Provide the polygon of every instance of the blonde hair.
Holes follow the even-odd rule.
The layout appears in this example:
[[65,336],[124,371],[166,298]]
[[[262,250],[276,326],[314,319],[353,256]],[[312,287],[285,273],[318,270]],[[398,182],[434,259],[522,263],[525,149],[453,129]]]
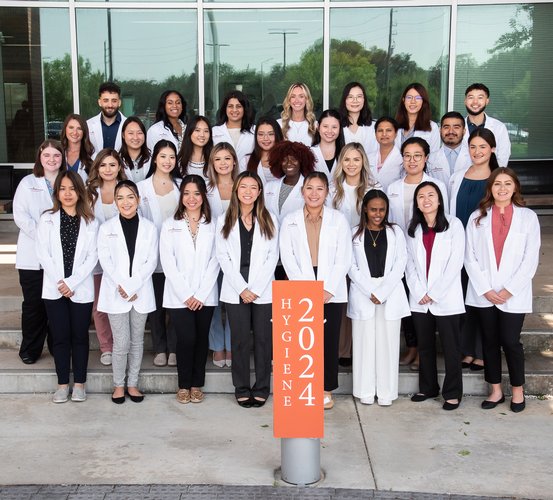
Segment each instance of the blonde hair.
[[294,89],[300,88],[305,92],[306,98],[306,104],[304,112],[305,119],[308,123],[308,132],[312,139],[316,131],[316,117],[314,111],[314,103],[309,89],[307,85],[300,82],[296,82],[291,85],[288,90],[282,105],[283,106],[283,110],[281,114],[282,122],[282,132],[284,137],[287,138],[287,134],[290,128],[290,121],[292,117],[292,110],[290,100],[291,95]]
[[233,159],[234,166],[231,175],[231,179],[234,181],[239,172],[238,159],[235,150],[232,145],[226,142],[221,142],[213,146],[208,159],[207,173],[208,181],[208,189],[212,189],[217,185],[218,179],[218,174],[215,169],[213,163],[215,156],[222,151],[228,151],[231,155]]
[[351,151],[358,151],[362,159],[362,168],[360,174],[360,180],[356,190],[356,211],[360,213],[364,195],[369,189],[373,189],[376,183],[371,173],[368,159],[363,147],[360,143],[354,142],[348,144],[343,147],[338,158],[336,166],[332,173],[333,181],[336,191],[333,200],[333,206],[336,210],[341,206],[345,198],[343,184],[346,180],[346,176],[343,169],[343,163],[345,155]]

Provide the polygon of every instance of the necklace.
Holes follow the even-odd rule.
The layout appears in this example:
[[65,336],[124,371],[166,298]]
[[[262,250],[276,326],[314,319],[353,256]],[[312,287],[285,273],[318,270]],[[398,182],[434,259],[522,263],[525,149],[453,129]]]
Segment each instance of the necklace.
[[381,230],[376,231],[378,232],[378,233],[375,239],[373,236],[373,231],[369,229],[369,233],[373,242],[373,245],[371,246],[376,247],[377,245],[377,241],[380,235],[381,231]]

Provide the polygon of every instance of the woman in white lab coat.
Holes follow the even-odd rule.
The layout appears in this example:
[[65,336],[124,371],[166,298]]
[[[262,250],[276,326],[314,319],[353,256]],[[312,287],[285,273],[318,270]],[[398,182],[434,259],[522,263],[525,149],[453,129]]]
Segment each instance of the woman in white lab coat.
[[[276,220],[265,207],[262,191],[263,187],[262,181],[256,173],[245,171],[238,175],[234,183],[231,202],[226,214],[220,216],[218,220],[216,241],[217,257],[224,275],[221,289],[220,300],[226,304],[226,309],[231,328],[232,350],[233,355],[232,374],[236,400],[241,407],[262,407],[269,397],[270,389],[272,350],[272,283],[278,258],[278,228]],[[250,378],[250,353],[253,347],[254,354],[255,383],[251,387]]]
[[349,274],[351,280],[347,312],[352,321],[353,337],[353,395],[359,398],[362,404],[373,404],[376,396],[380,406],[389,406],[398,396],[398,385],[399,373],[398,366],[401,318],[410,315],[409,305],[402,280],[407,260],[406,244],[403,232],[399,227],[388,222],[388,199],[384,192],[377,189],[372,189],[366,193],[362,201],[363,212],[353,235],[353,253],[352,264]]
[[232,144],[236,153],[239,165],[247,155],[251,154],[254,148],[254,115],[248,97],[240,91],[236,90],[228,93],[223,100],[217,115],[217,125],[213,127],[213,143],[217,144],[222,142],[226,142]]
[[340,114],[335,110],[329,109],[322,112],[319,118],[319,125],[314,137],[312,149],[316,159],[315,170],[323,172],[326,174],[330,181],[332,181],[332,174],[336,165],[336,162],[345,143],[343,134]]
[[378,144],[377,150],[371,154],[367,154],[373,177],[380,183],[385,192],[393,182],[401,179],[404,173],[403,164],[403,159],[400,150],[395,144],[395,140],[397,135],[398,125],[394,118],[388,117],[381,117],[376,122],[374,126],[375,130],[376,140]]
[[89,135],[88,126],[85,119],[78,114],[71,113],[67,115],[62,126],[60,141],[65,154],[67,169],[77,172],[85,183],[92,164],[92,157],[94,153],[94,148],[90,140]]
[[209,121],[206,117],[199,115],[195,115],[190,121],[187,126],[183,139],[182,144],[177,156],[177,165],[183,177],[190,174],[200,175],[207,183],[208,178],[207,174],[208,162],[213,144],[212,129]]
[[317,123],[314,111],[314,105],[309,88],[305,83],[297,82],[290,85],[282,104],[282,109],[281,117],[278,122],[282,129],[284,139],[293,142],[300,142],[309,147],[311,146],[317,129]]
[[172,142],[178,151],[181,145],[186,127],[186,102],[181,93],[175,90],[166,90],[160,96],[156,113],[155,123],[148,129],[147,136],[147,147],[151,152],[160,140],[166,140]]
[[146,130],[144,125],[138,116],[131,116],[125,120],[122,126],[122,144],[119,151],[121,162],[124,167],[126,176],[130,179],[137,183],[145,179],[149,171],[150,165],[151,153],[146,144]]
[[[174,216],[179,200],[180,173],[176,165],[177,150],[173,142],[166,140],[160,140],[154,147],[152,154],[151,167],[146,179],[137,184],[140,195],[139,213],[153,223],[158,231],[158,238],[163,223],[166,219]],[[155,354],[153,362],[155,366],[176,366],[176,334],[171,321],[167,327],[166,318],[166,312],[163,306],[163,298],[165,277],[159,261],[152,278],[156,301],[156,310],[150,314],[150,322],[153,346]]]
[[412,137],[419,137],[425,139],[429,145],[430,149],[429,155],[439,150],[441,146],[441,139],[438,125],[432,120],[429,96],[425,87],[419,83],[410,83],[403,91],[396,113],[396,120],[399,126],[396,142],[397,147],[401,148],[402,144],[408,139]]
[[328,179],[324,173],[315,171],[305,177],[302,189],[304,207],[287,215],[281,223],[280,248],[281,260],[289,280],[323,281],[324,291],[324,315],[326,321],[324,327],[324,408],[330,410],[334,405],[332,391],[338,388],[338,353],[340,328],[343,307],[347,300],[346,274],[350,270],[352,254],[351,229],[343,213],[324,205],[329,192]]
[[[234,148],[228,142],[221,142],[213,146],[208,162],[208,171],[207,196],[213,220],[216,221],[221,215],[225,214],[229,206],[232,195],[233,184],[239,172],[238,167],[238,160]],[[223,313],[224,304],[218,304],[213,315],[209,336],[209,347],[213,352],[212,361],[214,365],[220,368],[232,366],[231,330],[228,320],[223,321]],[[223,276],[221,271],[218,278],[218,287],[221,288]]]
[[88,332],[94,297],[94,287],[92,271],[97,262],[97,253],[96,242],[98,225],[86,198],[85,186],[79,174],[73,171],[64,171],[59,174],[54,185],[54,206],[41,216],[37,230],[37,257],[44,271],[44,276],[42,293],[52,333],[52,347],[58,382],[58,387],[53,397],[53,403],[63,403],[68,400],[70,371],[72,368],[74,385],[71,400],[79,402],[86,401],[85,387],[89,352],[89,341]]
[[503,349],[508,367],[512,396],[510,407],[513,412],[523,411],[525,407],[524,388],[524,354],[520,336],[525,314],[532,312],[532,279],[538,266],[540,243],[540,229],[537,216],[532,210],[525,208],[518,178],[512,169],[500,167],[493,171],[488,181],[485,195],[478,210],[473,213],[467,226],[467,239],[465,265],[469,278],[466,304],[477,308],[482,329],[485,370],[485,379],[491,386],[491,391],[487,399],[482,402],[482,409],[492,409],[505,400],[501,384],[501,349]]
[[[114,198],[115,187],[119,181],[127,178],[119,154],[111,148],[105,148],[98,153],[90,170],[87,185],[87,198],[90,206],[99,225],[110,219],[118,214]],[[101,364],[107,366],[111,365],[113,340],[111,328],[107,314],[98,311],[97,306],[102,277],[102,266],[98,263],[93,271],[95,295],[92,312],[95,328],[101,354],[100,359]]]
[[125,375],[128,394],[133,402],[141,402],[144,397],[138,388],[138,379],[143,353],[144,328],[148,313],[155,310],[156,303],[152,281],[152,275],[156,267],[158,258],[158,238],[156,226],[145,218],[138,215],[139,193],[136,184],[129,180],[123,180],[118,183],[115,189],[115,202],[120,214],[101,225],[98,234],[98,255],[103,271],[103,276],[97,309],[108,314],[113,334],[113,348],[112,365],[114,389],[111,400],[117,404],[125,403]]
[[185,176],[181,184],[179,205],[173,218],[168,218],[163,224],[160,236],[160,259],[166,279],[163,301],[163,306],[169,310],[169,314],[177,335],[176,355],[177,359],[178,383],[177,401],[184,404],[189,402],[198,403],[204,400],[202,389],[205,382],[205,369],[208,352],[208,336],[214,308],[217,303],[217,279],[219,268],[215,252],[215,223],[211,218],[211,213],[207,199],[205,182],[202,177],[194,174]]
[[65,157],[61,145],[58,141],[48,140],[42,143],[38,149],[32,173],[24,177],[19,184],[15,193],[13,203],[13,210],[14,222],[20,228],[17,242],[16,265],[23,296],[21,319],[22,338],[19,355],[24,364],[33,364],[40,357],[48,331],[48,322],[43,300],[41,296],[43,284],[43,272],[36,256],[36,228],[41,214],[53,205],[52,196],[54,183],[59,172],[65,170]]
[[251,155],[245,158],[246,164],[245,168],[240,170],[247,170],[251,172],[256,172],[260,177],[265,187],[269,182],[279,180],[271,172],[269,157],[271,151],[276,144],[284,140],[281,129],[275,118],[267,117],[262,117],[257,121],[255,131],[256,137],[254,149]]
[[345,144],[356,142],[362,145],[368,157],[377,151],[377,144],[375,136],[375,129],[373,125],[372,113],[367,100],[364,86],[358,82],[350,82],[344,87],[340,101],[339,110],[344,136]]
[[407,232],[408,261],[405,274],[409,290],[409,301],[418,342],[418,348],[420,361],[419,372],[419,392],[410,399],[416,403],[438,396],[440,388],[438,383],[436,345],[436,329],[439,334],[444,358],[445,370],[445,377],[442,388],[443,410],[455,410],[459,406],[462,395],[462,375],[460,345],[460,315],[465,311],[461,281],[461,269],[463,264],[465,240],[463,226],[459,220],[445,214],[443,197],[437,183],[426,181],[418,185],[414,195],[415,205],[412,219]]

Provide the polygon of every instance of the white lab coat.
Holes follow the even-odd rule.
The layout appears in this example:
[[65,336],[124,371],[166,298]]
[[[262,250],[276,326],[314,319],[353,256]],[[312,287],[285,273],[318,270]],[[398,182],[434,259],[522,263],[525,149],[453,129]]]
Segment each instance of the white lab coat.
[[[101,150],[104,149],[103,142],[103,138],[101,120],[101,112],[99,114],[87,120],[87,124],[89,129],[89,137],[94,149],[93,160]],[[122,142],[121,136],[122,132],[122,126],[127,118],[123,114],[119,112],[121,120],[117,134],[114,148],[117,152],[121,149]]]
[[[105,214],[103,209],[103,205],[101,197],[101,190],[98,186],[97,191],[98,197],[93,207],[94,216],[99,226],[103,224],[106,220]],[[93,271],[93,275],[102,274],[102,270],[101,266],[98,261]],[[112,204],[114,210],[113,213],[113,217],[118,216],[119,214],[115,201]]]
[[[290,120],[289,124],[290,126],[287,133],[285,139],[292,142],[300,142],[309,147],[311,147],[313,141],[313,137],[309,133],[309,125],[306,119],[300,122],[295,122]],[[277,122],[282,127],[282,119],[278,119]],[[315,123],[315,128],[317,128],[319,124]]]
[[316,161],[315,166],[315,170],[321,172],[325,173],[328,178],[330,184],[333,182],[332,173],[336,167],[337,161],[335,158],[333,164],[331,171],[330,172],[328,168],[319,144],[311,147],[311,149],[315,157]]
[[223,278],[220,296],[220,301],[232,304],[240,304],[240,295],[246,288],[259,297],[253,303],[258,304],[268,304],[272,302],[272,283],[279,255],[278,242],[278,222],[274,215],[270,213],[275,229],[273,238],[269,240],[262,236],[257,220],[254,226],[254,232],[251,251],[251,258],[247,283],[240,273],[240,264],[241,250],[239,225],[237,221],[226,240],[220,232],[224,224],[225,215],[221,215],[218,219],[216,233],[216,248],[217,258],[223,272]]
[[277,215],[279,223],[281,223],[285,216],[290,213],[303,207],[304,206],[304,202],[301,190],[303,185],[304,179],[300,173],[300,177],[297,183],[289,194],[282,206],[282,208],[279,212],[279,196],[282,184],[283,184],[285,177],[283,177],[277,181],[269,182],[265,187],[265,204],[268,210]]
[[226,209],[224,208],[223,201],[221,198],[220,193],[216,184],[207,190],[207,198],[210,206],[212,219],[216,221],[220,215],[226,213]]
[[[486,114],[485,117],[485,128],[489,129],[494,134],[496,142],[496,149],[495,153],[500,167],[507,167],[511,154],[511,143],[507,129],[504,123]],[[468,122],[468,118],[465,118],[465,132],[464,141],[468,144],[469,133]]]
[[385,160],[379,172],[377,167],[380,157],[380,152],[379,148],[372,154],[368,158],[372,176],[376,180],[382,185],[382,188],[385,192],[391,184],[404,176],[403,159],[398,148],[394,147]]
[[[436,316],[444,316],[460,314],[465,312],[461,279],[461,270],[463,265],[465,242],[465,235],[462,223],[456,218],[452,216],[446,216],[450,224],[448,230],[436,233],[431,256],[430,267],[427,278],[426,271],[426,252],[423,242],[423,234],[421,226],[417,226],[414,238],[406,235],[408,255],[408,259],[405,274],[410,293],[409,298],[411,311],[425,313],[429,311]],[[418,303],[426,294],[433,299],[432,303],[424,305]]]
[[163,308],[187,308],[184,302],[193,296],[206,306],[216,306],[218,302],[217,281],[219,266],[215,251],[215,222],[200,224],[195,245],[185,220],[176,221],[172,217],[163,222],[160,238],[160,259],[166,279],[163,297]]
[[460,171],[464,173],[471,166],[472,162],[466,143],[463,142],[459,151],[453,172],[451,172],[449,163],[443,146],[437,151],[427,163],[427,172],[430,176],[443,182],[447,186],[452,175]]
[[[401,179],[391,184],[388,188],[387,193],[389,200],[389,213],[388,217],[389,221],[398,224],[406,233],[407,229],[405,224],[404,215],[404,179]],[[448,192],[446,186],[439,180],[431,177],[424,172],[421,183],[427,181],[435,183],[440,190],[444,201],[444,209],[446,214],[449,213],[449,205]],[[411,204],[410,213],[410,218],[412,217],[413,211],[413,204]]]
[[532,279],[535,274],[539,261],[539,253],[541,241],[539,221],[536,215],[532,210],[522,207],[513,206],[513,215],[510,228],[504,246],[499,267],[496,263],[492,234],[492,215],[490,209],[487,216],[480,221],[480,225],[476,227],[475,220],[479,215],[479,211],[475,211],[470,218],[466,230],[465,268],[469,276],[469,282],[465,304],[476,307],[493,307],[491,303],[484,297],[485,293],[493,289],[497,292],[504,288],[514,295],[503,304],[495,306],[500,310],[510,313],[532,313]]
[[98,260],[96,243],[98,226],[97,220],[93,220],[87,224],[85,220],[81,218],[71,277],[64,278],[64,267],[63,252],[60,235],[60,210],[55,213],[46,213],[42,215],[38,224],[36,241],[37,257],[44,271],[42,294],[42,299],[57,300],[63,296],[58,289],[58,282],[62,279],[74,294],[70,300],[76,303],[91,303],[94,299],[94,285],[92,271]]
[[[353,240],[353,254],[352,265],[348,273],[351,280],[349,291],[349,299],[347,309],[347,316],[355,320],[369,320],[375,316],[375,305],[370,299],[372,293],[383,305],[386,320],[396,320],[411,314],[407,297],[402,281],[407,261],[407,254],[405,238],[401,229],[396,226],[385,228],[387,241],[386,260],[383,278],[372,278],[365,253],[364,242],[364,231]],[[354,228],[353,233],[358,229]]]
[[280,256],[288,278],[293,281],[303,280],[312,281],[316,280],[324,282],[324,290],[332,294],[331,303],[347,303],[346,275],[351,267],[352,253],[351,228],[344,215],[338,211],[329,207],[324,207],[319,243],[317,278],[315,278],[307,237],[303,207],[287,215],[281,224],[280,239]]
[[245,156],[252,153],[255,145],[255,128],[253,127],[248,131],[241,132],[237,145],[235,146],[226,124],[226,123],[225,124],[214,126],[212,132],[213,141],[214,145],[222,142],[226,142],[233,146],[237,155],[238,163],[238,168]]
[[[429,131],[415,130],[413,136],[415,137],[419,137],[427,141],[430,147],[430,155],[431,155],[439,150],[441,146],[441,138],[439,129],[438,124],[431,120],[431,130]],[[395,143],[398,149],[401,150],[402,141],[402,137],[404,130],[403,128],[399,128],[396,136]]]
[[14,221],[20,229],[17,242],[16,265],[16,269],[33,270],[39,270],[40,266],[35,249],[36,230],[41,214],[46,210],[52,208],[53,202],[51,197],[44,177],[37,177],[33,174],[29,174],[20,181],[13,199],[13,213]]
[[[148,149],[153,152],[155,145],[161,140],[166,140],[172,142],[175,146],[178,153],[180,146],[179,141],[173,134],[172,130],[166,127],[162,120],[155,123],[148,129],[147,134],[146,141]],[[186,126],[185,124],[181,122],[182,129],[184,133]]]
[[[158,240],[157,231],[153,223],[140,216],[131,276],[129,273],[130,261],[124,234],[119,217],[114,217],[100,226],[98,233],[98,255],[103,272],[97,307],[100,312],[115,314],[120,314],[129,312],[133,306],[138,313],[145,314],[156,310],[154,291],[151,277],[156,267],[158,259]],[[116,288],[120,285],[128,295],[128,299],[123,299]],[[128,300],[136,293],[137,299],[133,301]]]
[[[265,169],[260,161],[257,168],[256,172],[260,178],[264,186],[270,182],[278,181],[280,179],[274,176],[273,176],[269,169]],[[240,172],[247,170],[247,166],[250,156],[251,155],[247,155],[242,162],[240,166]]]
[[146,161],[140,169],[135,169],[133,164],[129,165],[125,162],[123,162],[124,172],[127,178],[127,179],[131,180],[137,184],[145,179],[150,169],[151,159]]
[[378,149],[378,142],[376,141],[374,123],[369,126],[365,126],[363,125],[359,126],[356,133],[351,132],[349,127],[342,128],[346,145],[353,142],[361,143],[367,156],[374,154]]

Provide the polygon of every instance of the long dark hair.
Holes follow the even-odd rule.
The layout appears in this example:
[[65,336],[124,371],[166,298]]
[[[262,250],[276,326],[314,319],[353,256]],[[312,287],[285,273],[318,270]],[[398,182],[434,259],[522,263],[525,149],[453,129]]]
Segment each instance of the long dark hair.
[[249,99],[242,91],[235,90],[226,94],[218,111],[217,118],[218,118],[217,125],[222,125],[228,121],[228,117],[226,111],[226,109],[230,99],[234,98],[238,100],[243,107],[244,113],[242,118],[240,132],[250,132],[254,121],[252,108]]
[[182,94],[175,90],[165,90],[161,95],[158,102],[158,106],[155,119],[156,123],[162,121],[167,129],[171,131],[175,138],[178,138],[178,135],[174,129],[168,117],[165,109],[166,101],[169,95],[174,93],[178,95],[181,101],[182,105],[182,111],[178,118],[184,123],[188,122],[187,121],[186,114],[186,106],[187,104]]
[[412,83],[407,86],[403,92],[397,108],[396,117],[399,127],[405,130],[409,130],[409,120],[407,111],[405,105],[405,96],[409,90],[413,89],[423,98],[423,103],[421,108],[417,115],[414,127],[414,130],[431,131],[431,112],[428,92],[422,84],[418,83]]
[[[496,141],[495,136],[492,131],[486,128],[476,128],[469,136],[468,142],[470,150],[470,144],[475,137],[479,137],[483,139],[491,148],[496,148]],[[495,152],[492,152],[489,162],[489,166],[491,173],[499,167],[498,161]]]
[[358,82],[350,82],[344,87],[341,98],[339,108],[339,112],[341,116],[341,122],[343,129],[355,124],[353,124],[350,119],[346,105],[347,98],[351,90],[356,87],[360,88],[363,94],[363,105],[361,109],[359,117],[357,121],[357,125],[362,126],[368,126],[372,125],[372,113],[367,101],[366,91],[364,86]]
[[146,143],[146,130],[144,124],[138,116],[131,116],[126,119],[122,127],[121,135],[122,143],[119,154],[123,163],[127,165],[132,171],[133,161],[128,151],[128,147],[124,139],[124,135],[127,128],[131,123],[135,123],[138,125],[144,136],[144,143],[142,144],[138,158],[138,169],[142,168],[150,159],[151,155]]
[[318,119],[319,127],[315,133],[312,146],[317,145],[321,142],[321,138],[319,130],[323,119],[328,118],[333,118],[337,120],[339,124],[339,132],[338,136],[335,141],[335,158],[339,158],[338,157],[345,143],[342,124],[341,123],[341,117],[338,111],[334,109],[329,109],[322,112]]
[[57,213],[62,207],[62,205],[59,199],[59,195],[62,179],[67,178],[71,181],[78,196],[76,207],[76,212],[79,217],[84,219],[87,224],[94,220],[94,215],[90,206],[87,202],[87,196],[85,186],[83,181],[79,174],[70,170],[65,170],[60,172],[56,178],[53,188],[53,207],[45,212]]
[[119,181],[127,179],[119,154],[112,148],[104,148],[97,155],[92,165],[87,182],[87,187],[88,199],[91,206],[94,206],[99,197],[98,188],[101,188],[103,184],[103,180],[100,175],[99,170],[100,164],[108,157],[112,157],[117,161],[119,168],[117,179]]
[[383,227],[391,227],[395,224],[390,223],[388,219],[389,213],[389,200],[386,194],[382,190],[376,189],[371,189],[364,195],[361,206],[360,221],[357,229],[352,239],[354,239],[360,236],[364,231],[368,224],[368,215],[366,211],[368,203],[373,199],[382,199],[386,204],[386,209],[382,224]]
[[239,174],[234,181],[232,191],[229,207],[226,212],[223,226],[221,230],[222,236],[226,239],[229,237],[230,233],[241,215],[240,202],[238,198],[238,187],[243,178],[252,178],[257,182],[259,189],[259,194],[254,204],[252,214],[253,220],[257,221],[261,235],[268,239],[272,239],[275,235],[275,227],[269,211],[266,209],[263,194],[263,185],[261,180],[257,173],[248,171],[244,171]]
[[63,123],[60,140],[63,149],[67,150],[69,142],[66,133],[66,129],[70,121],[74,120],[78,122],[83,134],[80,145],[79,158],[80,163],[84,165],[84,169],[87,174],[88,175],[92,162],[92,156],[94,152],[94,148],[90,140],[88,126],[85,119],[78,114],[72,113],[67,115]]
[[207,195],[207,188],[204,180],[201,176],[194,174],[189,174],[184,177],[181,184],[179,192],[179,200],[176,212],[175,211],[174,220],[183,220],[186,209],[182,201],[185,188],[188,184],[192,184],[196,185],[198,190],[200,193],[202,198],[201,213],[205,220],[206,225],[211,222],[211,211]]
[[480,212],[479,216],[475,220],[477,226],[479,225],[481,220],[486,217],[490,208],[494,205],[495,201],[493,197],[492,190],[493,185],[497,177],[502,174],[508,175],[514,181],[515,189],[511,201],[512,204],[519,207],[524,207],[526,203],[523,198],[521,192],[521,185],[517,175],[513,169],[506,167],[498,167],[491,174],[487,181],[485,194],[478,207]]
[[262,151],[257,139],[257,133],[261,125],[268,125],[272,127],[274,133],[275,139],[275,145],[280,142],[284,140],[281,128],[277,121],[273,118],[269,116],[265,116],[258,119],[255,128],[256,132],[255,143],[254,149],[252,153],[249,158],[247,165],[247,170],[251,172],[257,172],[257,168],[262,156]]
[[429,228],[422,212],[418,207],[417,200],[417,195],[422,188],[429,186],[434,188],[437,193],[439,202],[438,210],[434,227],[433,228],[436,233],[448,230],[449,224],[445,214],[444,203],[442,194],[438,186],[434,182],[428,181],[424,181],[417,186],[414,193],[413,202],[413,215],[407,231],[410,237],[414,237],[417,226],[420,224],[424,233],[428,232]]
[[207,176],[207,171],[208,161],[213,145],[212,127],[208,119],[204,116],[200,115],[195,115],[187,125],[183,138],[182,144],[177,156],[177,165],[180,170],[182,176],[187,175],[188,164],[192,156],[194,149],[194,145],[191,139],[192,134],[200,122],[203,122],[207,125],[209,133],[209,138],[207,142],[203,147],[204,166],[203,171],[204,176]]
[[170,141],[162,139],[156,143],[153,150],[151,159],[150,168],[146,176],[147,179],[152,176],[156,172],[157,166],[157,157],[161,149],[166,148],[170,148],[174,152],[175,156],[175,167],[171,170],[170,175],[174,184],[177,185],[177,179],[181,178],[180,172],[177,166],[176,161],[176,157],[177,153],[175,144]]

